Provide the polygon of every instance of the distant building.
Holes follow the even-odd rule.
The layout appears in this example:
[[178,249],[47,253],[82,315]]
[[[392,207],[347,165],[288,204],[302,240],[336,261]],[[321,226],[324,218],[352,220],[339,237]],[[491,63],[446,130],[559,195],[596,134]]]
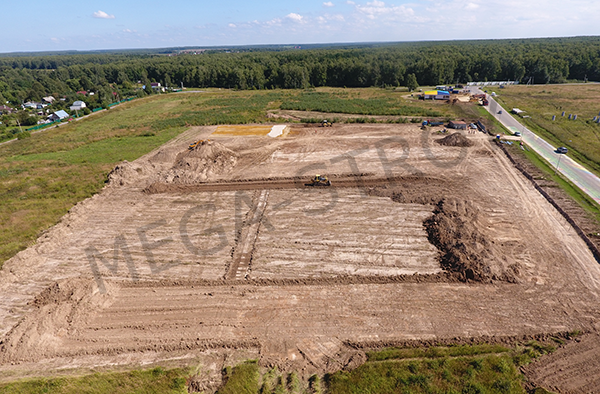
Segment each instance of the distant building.
[[69,117],[70,116],[67,112],[63,110],[60,110],[55,112],[48,117],[48,120],[53,121],[65,119]]
[[32,102],[27,102],[23,104],[23,108],[26,109],[37,109],[38,103]]
[[0,113],[2,113],[6,112],[10,114],[11,113],[14,111],[13,108],[11,108],[5,105],[1,105],[0,108]]
[[89,93],[86,91],[78,91],[75,93],[82,95],[86,95]]
[[151,85],[152,89],[160,91],[165,92],[165,88],[160,85],[162,84],[155,82],[151,83]]
[[449,100],[450,98],[450,94],[448,91],[444,90],[433,90],[431,91],[425,91],[424,94],[424,99]]
[[449,124],[449,128],[456,129],[466,130],[467,126],[466,122],[462,121],[450,121]]
[[48,97],[44,97],[43,96],[42,101],[48,104],[52,104],[55,100],[56,99],[52,96],[46,96]]
[[86,107],[86,103],[80,100],[78,100],[74,102],[72,106],[70,106],[70,110],[73,111],[77,111],[81,110]]

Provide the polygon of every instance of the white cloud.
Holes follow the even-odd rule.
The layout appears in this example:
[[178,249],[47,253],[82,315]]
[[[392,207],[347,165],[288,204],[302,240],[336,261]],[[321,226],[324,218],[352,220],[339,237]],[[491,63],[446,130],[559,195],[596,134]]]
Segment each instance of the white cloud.
[[479,5],[471,2],[472,3],[468,3],[465,7],[465,9],[470,11],[475,10],[479,8]]
[[286,18],[287,18],[297,22],[302,22],[303,20],[303,16],[300,15],[295,13],[291,13],[286,16]]
[[236,24],[230,23],[229,22],[228,27],[232,28],[236,28],[238,26],[234,25]]
[[354,1],[348,0],[346,2],[346,4],[351,5],[355,5],[356,3]]
[[264,23],[264,25],[268,27],[271,26],[280,26],[282,21],[280,18],[275,18],[271,20]]
[[333,7],[334,5],[334,3],[330,1],[326,2],[325,3],[324,1],[323,6],[328,7]]
[[99,11],[93,13],[93,17],[95,18],[106,19],[115,19],[115,17],[114,15],[110,15],[103,11],[99,10]]
[[124,29],[123,32],[128,33],[135,33],[138,31],[129,29]]
[[414,10],[412,8],[403,6],[393,6],[395,5],[388,6],[382,1],[374,0],[375,1],[369,2],[365,5],[357,5],[356,8],[359,12],[363,14],[369,19],[376,19],[381,17],[381,19],[391,19],[396,20],[399,18],[413,18],[415,14]]

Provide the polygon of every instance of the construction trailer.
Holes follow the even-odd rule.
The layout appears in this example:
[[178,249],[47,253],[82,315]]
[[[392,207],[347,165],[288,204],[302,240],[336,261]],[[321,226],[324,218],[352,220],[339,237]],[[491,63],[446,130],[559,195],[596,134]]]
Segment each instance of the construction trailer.
[[448,125],[449,128],[462,130],[466,130],[467,126],[467,123],[463,121],[450,121]]

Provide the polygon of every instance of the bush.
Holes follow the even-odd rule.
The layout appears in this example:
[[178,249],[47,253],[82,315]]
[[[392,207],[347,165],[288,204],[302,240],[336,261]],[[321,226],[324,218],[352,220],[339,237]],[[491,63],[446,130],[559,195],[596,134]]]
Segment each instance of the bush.
[[27,131],[24,131],[17,134],[18,141],[19,140],[26,139],[31,137],[31,133]]

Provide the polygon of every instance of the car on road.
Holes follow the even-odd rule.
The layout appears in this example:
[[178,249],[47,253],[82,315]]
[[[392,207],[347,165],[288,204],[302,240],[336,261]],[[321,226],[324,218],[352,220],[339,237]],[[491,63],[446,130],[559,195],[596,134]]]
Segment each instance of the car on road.
[[558,147],[555,152],[559,154],[566,154],[568,151],[569,150],[565,147]]
[[521,132],[517,131],[515,133],[514,131],[514,136],[521,136]]

